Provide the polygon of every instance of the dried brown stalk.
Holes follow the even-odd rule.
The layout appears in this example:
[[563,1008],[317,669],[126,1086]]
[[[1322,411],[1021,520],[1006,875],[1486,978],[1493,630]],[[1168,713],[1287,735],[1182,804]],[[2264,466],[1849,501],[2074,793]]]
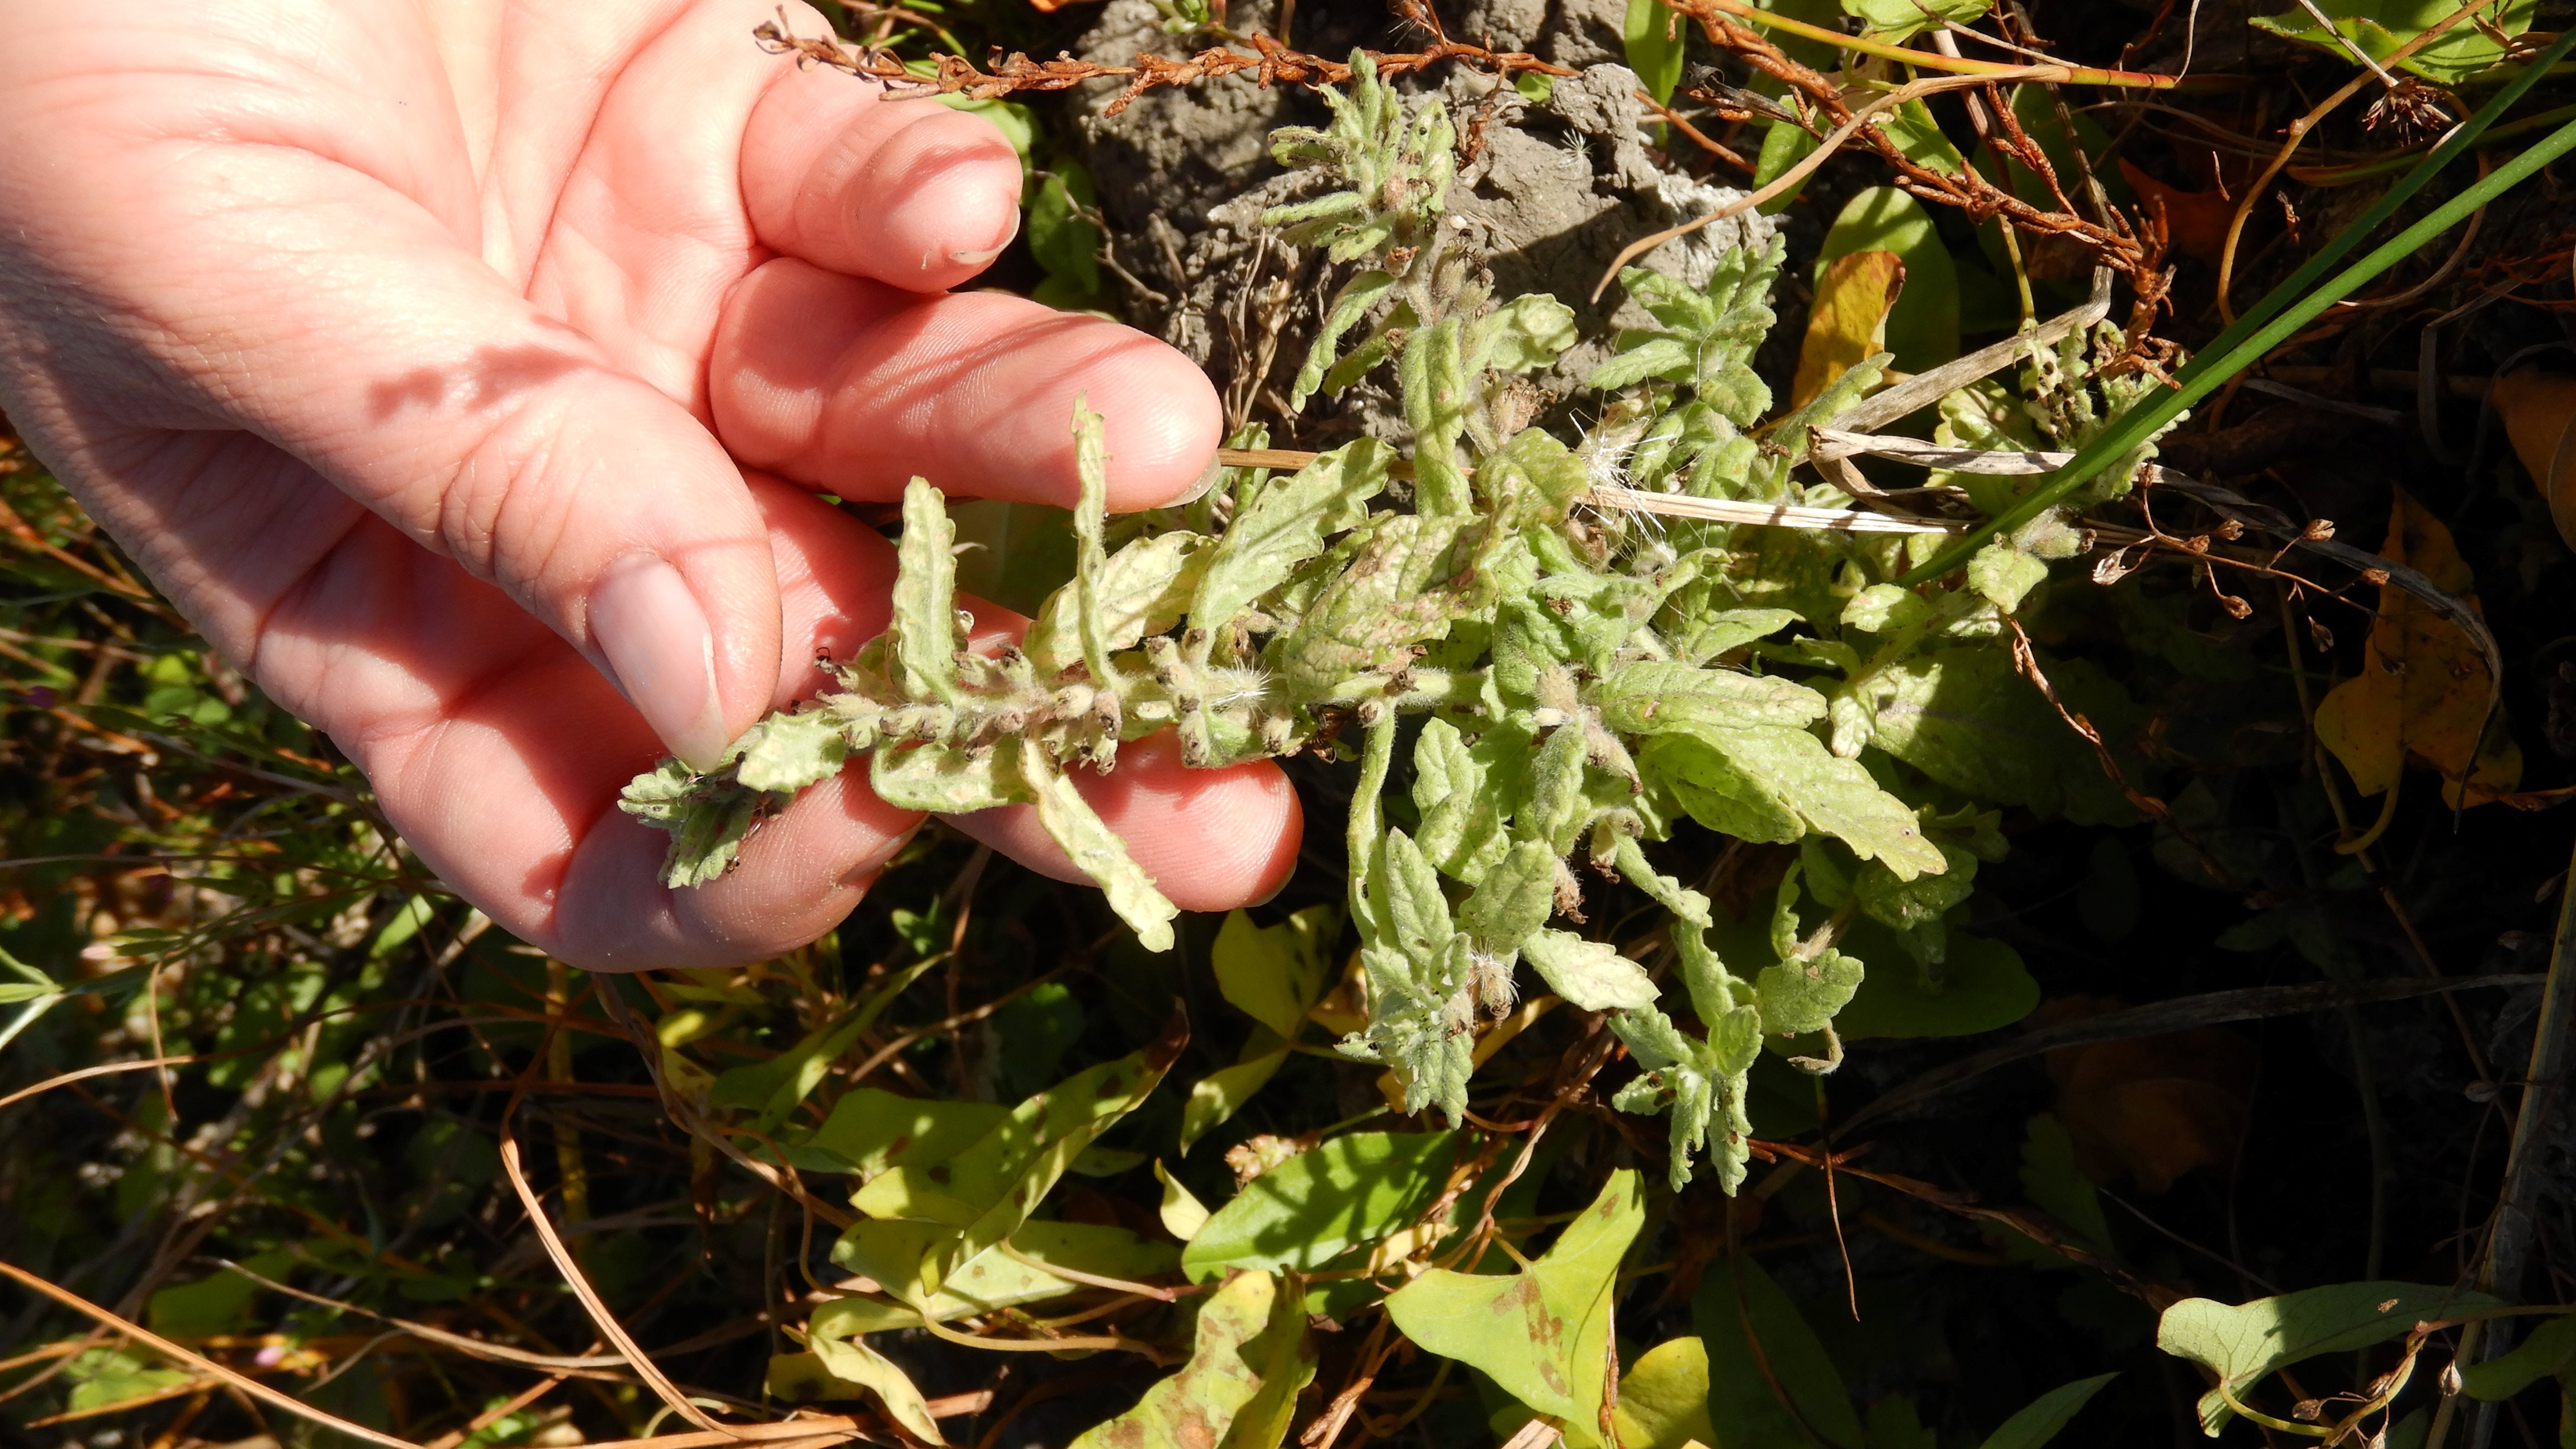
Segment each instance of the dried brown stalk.
[[[872,47],[849,48],[831,37],[796,37],[782,16],[755,28],[755,39],[772,54],[794,55],[799,65],[819,65],[884,83],[908,95],[955,94],[990,100],[1018,93],[1060,91],[1089,80],[1124,78],[1128,85],[1102,114],[1115,115],[1148,91],[1246,73],[1263,87],[1279,84],[1318,86],[1347,83],[1352,73],[1349,63],[1300,52],[1262,33],[1240,38],[1239,44],[1214,45],[1180,60],[1143,51],[1125,65],[1104,64],[1061,53],[1052,60],[1033,60],[1024,53],[993,54],[982,70],[961,56],[933,56],[936,75],[918,75],[897,57]],[[1432,32],[1432,42],[1419,52],[1367,52],[1381,75],[1392,77],[1456,60],[1489,67],[1501,75],[1530,72],[1568,78],[1579,73],[1520,51],[1500,52],[1442,34],[1426,5],[1403,5],[1404,17]]]
[[[1851,126],[1850,141],[1868,146],[1897,173],[1896,185],[1919,199],[1960,209],[1977,222],[1999,217],[2014,228],[2037,235],[2064,237],[2090,254],[2096,263],[2122,273],[2140,293],[2161,292],[2161,251],[2114,211],[2105,223],[2083,219],[2060,188],[2041,148],[2018,127],[1999,94],[1988,94],[1985,107],[1998,123],[1988,142],[2039,175],[2063,210],[2045,210],[1988,181],[1970,168],[1956,172],[1934,169],[1912,160],[1887,136],[1868,105],[1852,106],[1833,79],[1795,60],[1754,29],[1737,21],[1721,0],[1663,0],[1671,8],[1697,21],[1708,41],[1785,84],[1803,103],[1820,135]],[[2056,66],[2001,67],[1977,77],[1990,85],[1998,80],[2080,78],[2075,68]],[[1692,93],[1726,113],[1730,106],[1723,96]],[[1922,63],[1938,68],[1945,58],[1926,52]],[[1943,90],[1968,77],[1953,77]]]

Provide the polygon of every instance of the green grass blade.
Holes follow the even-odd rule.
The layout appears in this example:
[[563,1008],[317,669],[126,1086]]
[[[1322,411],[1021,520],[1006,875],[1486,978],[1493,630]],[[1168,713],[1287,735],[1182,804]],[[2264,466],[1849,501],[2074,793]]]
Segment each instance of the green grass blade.
[[2337,301],[2384,272],[2576,143],[2576,124],[2552,133],[2320,288],[2318,279],[2454,158],[2466,152],[2481,133],[2553,63],[2576,47],[2576,30],[2569,31],[2395,185],[2378,202],[2226,330],[2177,374],[2174,386],[2143,395],[2061,469],[2005,513],[1902,577],[1907,586],[1928,582],[1961,567],[1993,535],[2011,533],[2066,497],[2110,463],[2130,451]]

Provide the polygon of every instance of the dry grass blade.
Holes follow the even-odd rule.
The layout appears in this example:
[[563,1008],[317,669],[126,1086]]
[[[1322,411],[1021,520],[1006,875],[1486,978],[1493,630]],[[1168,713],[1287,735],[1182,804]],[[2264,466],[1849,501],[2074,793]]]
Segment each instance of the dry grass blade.
[[1591,507],[1732,524],[1860,533],[1945,535],[1968,529],[1970,524],[1897,517],[1884,514],[1798,505],[1771,504],[1657,493],[1612,486],[1594,486],[1577,501]]
[[814,1443],[840,1442],[861,1436],[860,1424],[850,1417],[837,1415],[795,1419],[765,1424],[728,1426],[723,1430],[596,1442],[579,1446],[574,1449],[704,1449],[734,1443],[757,1443],[777,1449],[792,1449]]
[[287,1413],[387,1449],[420,1449],[409,1441],[340,1418],[309,1405],[156,1334],[116,1314],[5,1261],[0,1261],[0,1275],[71,1309],[179,1363],[222,1382]]
[[721,1438],[740,1437],[732,1427],[719,1424],[690,1401],[625,1331],[585,1277],[551,1223],[524,1174],[516,1137],[505,1130],[500,1137],[499,1156],[504,1172],[520,1198],[545,1249],[602,1334],[664,1403],[682,1417]]
[[2088,301],[2041,323],[2030,333],[1996,342],[1874,394],[1854,405],[1832,421],[1832,428],[1867,433],[1934,403],[1951,391],[1977,381],[2020,360],[2032,346],[2052,346],[2064,338],[2107,318],[2112,297],[2112,273],[2108,267],[2095,267]]
[[27,1099],[80,1080],[113,1074],[153,1069],[196,1062],[201,1058],[181,1054],[177,1056],[160,1056],[124,1062],[107,1063],[63,1073],[21,1089],[0,1099],[0,1109],[5,1109]]
[[387,1315],[303,1290],[262,1274],[238,1262],[223,1260],[226,1269],[264,1288],[342,1313],[363,1317],[391,1326],[426,1342],[451,1348],[469,1356],[574,1375],[626,1365],[624,1355],[592,1355],[572,1356],[540,1354],[452,1332],[412,1320]]
[[[1703,498],[1687,495],[1657,493],[1616,486],[1594,486],[1576,500],[1578,504],[1596,508],[1743,525],[1867,533],[1910,534],[1948,534],[1968,525],[1836,509]],[[1219,449],[1218,461],[1227,466],[1296,470],[1314,462],[1318,453],[1278,449]],[[1401,464],[1394,471],[1403,477],[1409,470]]]

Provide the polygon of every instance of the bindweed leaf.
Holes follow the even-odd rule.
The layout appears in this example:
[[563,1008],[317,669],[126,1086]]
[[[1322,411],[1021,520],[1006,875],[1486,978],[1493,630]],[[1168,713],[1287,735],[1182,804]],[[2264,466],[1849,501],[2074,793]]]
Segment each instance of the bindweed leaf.
[[1709,1413],[1713,1421],[1728,1425],[1744,1444],[1809,1444],[1808,1427],[1833,1444],[1860,1445],[1867,1441],[1839,1369],[1794,1303],[1752,1254],[1716,1264],[1702,1278],[1690,1310],[1708,1359]]
[[1709,1359],[1704,1345],[1697,1337],[1680,1337],[1656,1345],[1640,1356],[1620,1380],[1615,1418],[1618,1449],[1684,1449],[1693,1444],[1705,1446],[1722,1442],[1710,1416]]
[[875,1398],[907,1432],[931,1446],[946,1444],[919,1390],[899,1367],[856,1339],[816,1339],[808,1352],[772,1358],[766,1384],[768,1392],[791,1402],[820,1398]]
[[2576,1376],[2576,1315],[2564,1315],[2546,1320],[2510,1353],[2461,1370],[2462,1391],[2474,1399],[2492,1402],[2511,1399],[2542,1377],[2554,1377],[2564,1382]]
[[1234,1116],[1283,1066],[1291,1052],[1285,1043],[1266,1028],[1258,1028],[1239,1062],[1212,1072],[1192,1085],[1184,1110],[1178,1138],[1178,1150],[1185,1156],[1204,1135]]
[[1277,926],[1261,927],[1242,911],[1229,912],[1211,948],[1211,966],[1224,998],[1284,1040],[1294,1038],[1309,1010],[1331,982],[1330,943],[1340,927],[1339,913],[1327,905],[1302,909]]
[[1434,1268],[1388,1297],[1386,1309],[1398,1328],[1423,1349],[1474,1366],[1525,1405],[1557,1423],[1567,1445],[1589,1449],[1603,1444],[1600,1432],[1612,1295],[1621,1261],[1645,1218],[1636,1173],[1616,1170],[1595,1201],[1566,1228],[1545,1255],[1515,1275],[1475,1275]]
[[1215,1212],[1183,1251],[1182,1266],[1192,1281],[1206,1282],[1234,1269],[1314,1271],[1351,1250],[1404,1228],[1440,1192],[1455,1158],[1457,1142],[1452,1133],[1404,1134],[1362,1132],[1333,1137],[1266,1170]]
[[2279,1369],[2312,1357],[2366,1347],[2406,1335],[2421,1320],[2449,1317],[2502,1305],[2489,1295],[2461,1289],[2394,1282],[2362,1282],[2330,1285],[2234,1305],[2198,1298],[2184,1299],[2163,1310],[2156,1343],[2165,1352],[2201,1364],[2219,1377],[2220,1385],[2201,1397],[2197,1411],[2204,1432],[2215,1439],[2234,1414],[2227,1401],[2243,1402],[2257,1382]]
[[[1214,1449],[1226,1442],[1239,1413],[1252,1404],[1264,1385],[1263,1368],[1275,1368],[1259,1341],[1273,1328],[1273,1303],[1287,1296],[1271,1273],[1245,1272],[1233,1275],[1198,1307],[1189,1359],[1180,1370],[1153,1385],[1135,1406],[1072,1440],[1073,1449]],[[1284,1337],[1303,1340],[1303,1314],[1293,1314]]]
[[1176,1268],[1180,1251],[1173,1244],[1141,1238],[1123,1227],[1032,1220],[1013,1233],[1008,1250],[992,1247],[947,1274],[935,1293],[921,1289],[919,1275],[925,1257],[946,1240],[946,1232],[930,1222],[861,1220],[845,1232],[831,1250],[834,1264],[883,1285],[888,1292],[830,1299],[816,1310],[808,1330],[815,1339],[847,1338],[919,1327],[924,1307],[939,1323],[1085,1292],[1088,1285],[1064,1273],[1135,1281],[1169,1273]]
[[2105,1387],[2119,1375],[2113,1373],[2071,1382],[2045,1393],[2011,1417],[1983,1442],[1981,1449],[2042,1449]]
[[822,1125],[798,1147],[805,1153],[822,1155],[840,1171],[853,1173],[864,1181],[896,1166],[941,1161],[970,1145],[1012,1114],[1006,1105],[984,1102],[931,1100],[903,1097],[874,1088],[856,1087],[840,1096]]
[[954,1156],[941,1161],[897,1167],[873,1179],[852,1198],[853,1205],[873,1219],[920,1221],[950,1230],[926,1258],[920,1287],[937,1291],[945,1274],[1013,1235],[1077,1155],[1154,1090],[1188,1038],[1185,1020],[1176,1015],[1160,1039],[1141,1051],[1085,1071],[1021,1103],[1006,1119]]

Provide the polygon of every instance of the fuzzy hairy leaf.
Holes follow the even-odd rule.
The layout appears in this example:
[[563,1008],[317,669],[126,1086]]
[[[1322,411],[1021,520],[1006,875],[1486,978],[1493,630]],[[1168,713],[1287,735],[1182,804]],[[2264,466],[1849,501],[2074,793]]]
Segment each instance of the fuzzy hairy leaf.
[[1811,961],[1768,966],[1757,975],[1754,990],[1764,1032],[1771,1035],[1795,1035],[1821,1030],[1848,1004],[1863,982],[1863,962],[1830,947]]
[[1519,802],[1496,796],[1504,787],[1500,771],[1479,753],[1483,743],[1471,747],[1456,726],[1446,719],[1434,718],[1425,723],[1415,745],[1412,797],[1421,819],[1418,843],[1424,854],[1446,875],[1475,884],[1508,847],[1502,817]]
[[1298,695],[1322,696],[1355,674],[1398,668],[1411,659],[1413,646],[1442,638],[1478,592],[1475,562],[1487,531],[1468,516],[1437,518],[1416,514],[1382,517],[1346,567],[1326,585],[1282,647],[1282,677]]
[[1467,934],[1475,951],[1498,956],[1520,948],[1524,940],[1540,929],[1552,913],[1558,858],[1555,852],[1539,842],[1523,842],[1512,847],[1486,874],[1457,910],[1457,926]]
[[1761,1021],[1757,1009],[1748,1005],[1721,1013],[1709,1021],[1706,1041],[1683,1035],[1663,1012],[1653,1007],[1626,1010],[1611,1018],[1612,1028],[1644,1071],[1613,1098],[1620,1111],[1668,1115],[1671,1147],[1670,1182],[1676,1192],[1691,1180],[1695,1158],[1704,1150],[1716,1165],[1721,1189],[1731,1195],[1746,1175],[1752,1127],[1744,1105],[1745,1075],[1760,1052]]
[[882,801],[899,809],[941,813],[961,813],[1028,801],[1031,797],[1019,777],[1015,757],[1021,747],[1014,741],[977,752],[936,744],[877,751],[871,762],[871,788]]
[[1584,700],[1600,710],[1604,723],[1626,732],[1649,733],[1797,729],[1825,715],[1826,698],[1810,688],[1782,679],[1662,662],[1642,662],[1629,665],[1585,687]]
[[1140,944],[1152,952],[1170,951],[1176,941],[1172,922],[1180,913],[1128,853],[1124,843],[1097,814],[1068,777],[1036,746],[1025,746],[1018,752],[1018,771],[1046,831],[1071,860],[1101,887],[1114,911],[1136,932]]
[[677,760],[665,759],[651,772],[640,775],[621,792],[620,809],[648,824],[672,833],[660,875],[665,885],[675,888],[692,887],[721,877],[736,859],[740,844],[757,820],[762,802],[760,794],[710,777],[701,777]]
[[1363,507],[1385,487],[1390,451],[1375,439],[1363,439],[1322,455],[1286,479],[1272,479],[1233,522],[1210,555],[1190,606],[1190,624],[1207,630],[1222,627],[1287,580],[1296,567],[1321,552],[1325,534],[1353,526],[1364,516]]
[[1514,298],[1480,321],[1466,365],[1469,372],[1489,368],[1509,373],[1523,373],[1545,368],[1580,339],[1573,309],[1546,294],[1530,294]]
[[850,753],[850,743],[839,720],[826,710],[807,710],[770,715],[759,722],[737,743],[736,777],[746,788],[789,795],[837,774]]
[[1658,740],[1641,755],[1641,764],[1658,774],[1693,816],[1711,827],[1756,840],[1794,840],[1810,828],[1840,839],[1862,858],[1882,861],[1901,881],[1944,871],[1948,864],[1938,848],[1922,835],[1915,812],[1879,788],[1860,762],[1835,757],[1818,738],[1802,729],[1700,729],[1683,738]]
[[894,594],[893,634],[905,692],[911,698],[954,702],[957,692],[955,656],[959,644],[954,596],[954,528],[945,511],[943,494],[924,479],[915,476],[907,485],[903,498],[903,535],[898,547],[899,574]]
[[1351,277],[1336,295],[1305,362],[1291,388],[1290,411],[1300,410],[1308,398],[1326,383],[1327,374],[1336,361],[1342,337],[1365,318],[1394,287],[1394,278],[1385,271],[1367,268]]
[[[1166,632],[1179,622],[1199,588],[1212,555],[1207,538],[1193,533],[1174,532],[1133,540],[1104,561],[1089,592],[1104,654],[1131,648],[1147,636]],[[1064,590],[1051,595],[1020,646],[1043,676],[1055,676],[1084,658],[1081,620],[1084,603],[1080,591]]]
[[1476,1002],[1469,988],[1470,963],[1465,937],[1452,935],[1436,966],[1426,967],[1396,950],[1375,946],[1362,948],[1361,960],[1369,991],[1370,1018],[1364,1030],[1339,1045],[1343,1054],[1388,1066],[1403,1088],[1407,1114],[1436,1105],[1454,1121],[1462,1119],[1468,1082],[1472,1075]]
[[1562,931],[1542,930],[1529,935],[1519,946],[1523,957],[1556,995],[1583,1010],[1608,1011],[1647,1007],[1659,994],[1645,970],[1608,943],[1588,941]]

